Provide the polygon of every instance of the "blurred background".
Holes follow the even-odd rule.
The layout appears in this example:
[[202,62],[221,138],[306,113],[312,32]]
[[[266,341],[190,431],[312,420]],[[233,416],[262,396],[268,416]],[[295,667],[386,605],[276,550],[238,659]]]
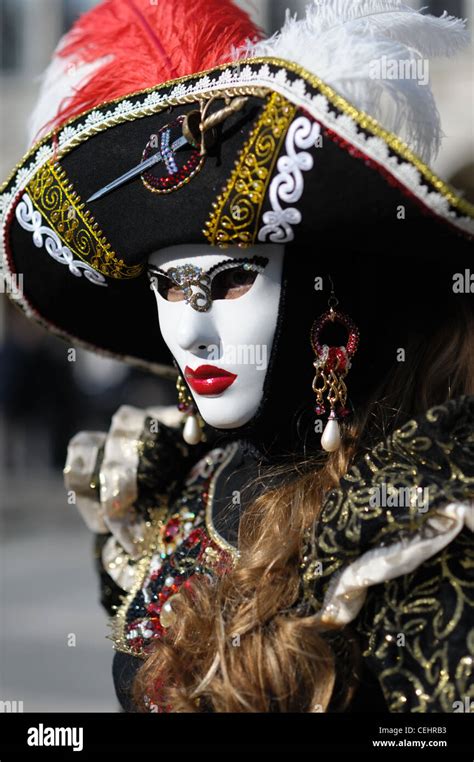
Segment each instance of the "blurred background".
[[[98,585],[92,561],[92,539],[73,506],[67,505],[61,475],[68,441],[79,429],[107,430],[114,411],[123,403],[140,406],[176,403],[173,386],[112,361],[79,350],[75,364],[67,361],[67,346],[27,321],[0,293],[0,701],[23,702],[23,711],[118,711],[111,678],[112,646],[107,635],[106,618],[98,603]],[[4,179],[28,148],[26,124],[38,90],[41,75],[61,35],[70,27],[78,15],[97,3],[92,0],[0,0],[1,42],[0,56],[1,124],[0,180]],[[446,139],[434,169],[474,201],[474,154],[472,74],[472,48],[455,59],[433,62],[431,69],[432,82],[441,114]],[[242,4],[269,34],[282,25],[286,8],[301,13],[307,0],[240,0]],[[424,6],[436,16],[445,11],[473,22],[473,0],[413,0],[412,7]],[[75,647],[68,646],[68,635],[75,634]]]

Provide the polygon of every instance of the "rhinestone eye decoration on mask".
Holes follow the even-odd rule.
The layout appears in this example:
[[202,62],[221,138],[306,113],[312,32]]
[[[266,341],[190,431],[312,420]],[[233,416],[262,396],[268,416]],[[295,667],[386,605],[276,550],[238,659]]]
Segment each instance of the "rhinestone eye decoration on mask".
[[240,269],[258,274],[263,272],[269,261],[266,257],[257,256],[252,258],[243,258],[226,260],[215,265],[207,271],[195,265],[187,264],[171,268],[165,271],[151,264],[148,268],[148,273],[150,280],[150,287],[162,293],[166,290],[166,284],[179,288],[183,293],[184,301],[197,311],[206,312],[211,308],[213,300],[212,295],[212,285],[217,276],[224,272]]

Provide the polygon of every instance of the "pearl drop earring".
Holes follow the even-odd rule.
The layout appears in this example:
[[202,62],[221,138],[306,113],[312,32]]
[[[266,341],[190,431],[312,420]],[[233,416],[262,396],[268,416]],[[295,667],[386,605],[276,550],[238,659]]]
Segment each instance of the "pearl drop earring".
[[183,431],[183,438],[186,443],[190,445],[196,445],[203,441],[204,437],[203,429],[204,423],[197,410],[193,400],[185,383],[180,374],[177,380],[176,386],[178,393],[178,409],[185,414],[185,421]]

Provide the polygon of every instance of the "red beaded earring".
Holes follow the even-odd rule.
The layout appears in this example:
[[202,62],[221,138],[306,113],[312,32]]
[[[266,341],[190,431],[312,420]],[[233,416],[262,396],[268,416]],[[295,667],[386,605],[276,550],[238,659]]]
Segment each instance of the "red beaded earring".
[[[321,438],[321,444],[323,449],[329,452],[334,452],[339,448],[341,441],[340,429],[338,419],[347,415],[349,411],[346,407],[347,399],[347,387],[344,380],[351,366],[351,360],[357,350],[359,342],[359,330],[348,316],[335,309],[339,303],[334,293],[334,288],[331,280],[332,289],[330,298],[328,302],[329,310],[322,315],[313,323],[311,331],[311,342],[316,358],[313,364],[316,372],[312,387],[316,395],[316,402],[315,411],[317,415],[324,415],[326,411],[324,400],[325,395],[330,408],[329,418]],[[321,334],[326,325],[336,322],[344,326],[348,333],[348,338],[345,346],[329,346],[321,342]]]

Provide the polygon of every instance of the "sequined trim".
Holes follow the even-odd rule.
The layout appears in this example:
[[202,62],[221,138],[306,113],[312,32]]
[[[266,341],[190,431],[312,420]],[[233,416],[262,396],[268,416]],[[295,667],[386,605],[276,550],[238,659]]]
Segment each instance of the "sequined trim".
[[165,271],[152,265],[148,265],[148,273],[152,289],[160,293],[159,275],[182,290],[185,302],[198,312],[207,312],[212,307],[212,284],[216,276],[224,272],[240,268],[249,272],[262,273],[267,265],[269,260],[265,257],[256,256],[251,258],[232,258],[216,264],[207,271],[197,266],[189,264],[171,268]]
[[85,210],[80,198],[68,181],[66,173],[59,165],[47,162],[26,187],[35,206],[67,247],[77,256],[95,270],[110,278],[122,279],[137,278],[143,270],[143,265],[127,266],[114,252],[89,211]]
[[213,520],[213,503],[216,483],[221,473],[232,460],[238,449],[238,444],[236,443],[229,447],[229,451],[226,458],[218,467],[210,482],[208,498],[206,509],[206,526],[210,536],[216,544],[231,555],[236,562],[239,557],[239,551],[232,544],[228,542],[219,534],[214,525]]
[[159,137],[160,150],[164,160],[159,166],[155,165],[154,170],[146,171],[141,177],[143,185],[151,192],[159,195],[173,193],[188,183],[201,171],[205,161],[205,154],[201,155],[199,150],[193,150],[187,161],[183,161],[181,157],[173,151],[171,143],[171,136],[173,128],[178,128],[179,134],[182,134],[182,126],[185,118],[182,114],[173,122],[164,126],[153,139],[149,141],[143,153],[142,160],[146,160],[157,151]]
[[104,543],[100,555],[100,561],[105,572],[122,591],[129,592],[135,584],[136,563],[124,549],[112,534]]
[[108,623],[112,634],[106,637],[113,642],[114,649],[133,656],[137,656],[137,651],[130,647],[126,635],[127,615],[129,607],[134,598],[142,587],[150,564],[151,558],[147,555],[137,562],[134,568],[134,581],[130,588],[129,592],[125,595],[113,618]]
[[225,189],[213,204],[214,209],[203,232],[211,245],[224,247],[229,245],[250,246],[256,241],[261,210],[277,158],[287,131],[296,113],[296,107],[287,100],[275,92],[268,100],[236,162],[236,166],[231,175]]

